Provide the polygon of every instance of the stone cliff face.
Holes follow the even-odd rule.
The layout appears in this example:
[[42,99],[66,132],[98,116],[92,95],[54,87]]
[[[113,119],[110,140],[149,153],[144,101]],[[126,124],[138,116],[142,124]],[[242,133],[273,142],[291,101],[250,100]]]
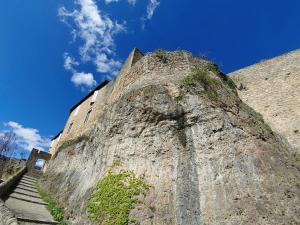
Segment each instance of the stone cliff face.
[[70,224],[101,224],[89,220],[87,214],[87,200],[99,182],[116,159],[121,162],[120,170],[132,171],[138,176],[142,176],[151,187],[145,196],[129,214],[136,220],[132,224],[178,225],[265,224],[300,224],[300,210],[299,167],[293,160],[289,145],[266,125],[260,116],[240,100],[231,82],[224,77],[212,64],[194,57],[187,52],[158,52],[144,56],[125,74],[114,82],[112,91],[107,96],[106,109],[88,135],[88,139],[60,151],[55,159],[51,161],[43,182],[43,187],[52,193],[66,209],[66,216]]

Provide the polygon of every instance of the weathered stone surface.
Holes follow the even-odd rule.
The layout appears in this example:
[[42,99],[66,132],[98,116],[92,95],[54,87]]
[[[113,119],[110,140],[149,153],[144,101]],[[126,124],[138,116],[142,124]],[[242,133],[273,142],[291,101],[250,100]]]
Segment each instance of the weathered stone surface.
[[89,140],[64,149],[51,161],[43,181],[43,187],[49,190],[66,209],[66,216],[70,224],[99,224],[89,221],[86,211],[87,200],[98,182],[103,177],[114,160],[121,160],[123,170],[132,170],[135,174],[144,176],[146,181],[152,187],[144,200],[130,213],[140,224],[171,225],[241,225],[273,225],[300,224],[300,190],[297,184],[299,177],[299,169],[291,166],[290,159],[291,155],[290,148],[286,141],[271,131],[256,113],[239,99],[235,90],[228,87],[217,74],[215,70],[207,73],[210,79],[216,80],[211,91],[209,81],[199,79],[189,86],[184,86],[182,80],[193,73],[193,67],[207,68],[208,62],[193,57],[187,52],[171,52],[164,55],[167,59],[163,61],[154,53],[145,56],[136,63],[126,75],[118,77],[111,92],[102,98],[106,99],[106,107],[94,128],[88,135]]
[[4,200],[5,200],[5,206],[10,209],[13,214],[16,218],[20,225],[39,224],[58,224],[53,219],[50,213],[46,207],[47,204],[42,200],[37,192],[36,183],[36,178],[31,177],[25,174],[20,181]]
[[265,120],[272,128],[272,129],[286,137],[293,147],[300,153],[300,72],[300,50],[296,50],[278,57],[247,67],[229,74],[236,83],[239,88],[239,95],[242,100],[249,105],[262,114]]

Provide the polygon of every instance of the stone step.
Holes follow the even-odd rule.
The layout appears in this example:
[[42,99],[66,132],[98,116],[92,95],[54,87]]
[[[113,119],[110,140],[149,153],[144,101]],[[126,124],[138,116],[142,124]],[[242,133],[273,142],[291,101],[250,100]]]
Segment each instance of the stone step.
[[22,189],[15,189],[11,194],[15,193],[24,195],[35,198],[41,198],[39,194],[37,193],[30,192]]
[[31,189],[37,190],[35,189],[37,189],[36,186],[24,184],[25,183],[19,182],[21,183],[17,184],[17,187],[21,186],[24,187]]
[[[19,225],[48,225],[49,223],[36,222],[22,221],[18,221]],[[57,224],[59,223],[54,223]]]
[[36,185],[34,184],[30,184],[26,182],[21,181],[17,184],[19,185],[23,185],[31,188],[36,188]]
[[10,197],[5,201],[5,205],[12,210],[19,222],[20,221],[29,222],[33,222],[33,220],[36,224],[37,222],[47,224],[56,224],[57,222],[53,220],[53,219],[50,213],[47,209],[45,205],[38,204],[30,202],[24,201]]
[[35,188],[30,188],[22,185],[18,185],[17,184],[16,189],[20,189],[28,191],[34,193],[38,193],[37,189]]
[[29,183],[34,184],[38,182],[36,181],[34,181],[26,178],[22,178],[20,181]]
[[34,203],[45,205],[48,205],[39,197],[34,197],[22,194],[21,192],[21,194],[19,193],[14,192],[10,194],[9,197],[15,198],[20,200]]
[[59,223],[55,221],[51,222],[53,221],[41,221],[26,219],[19,218],[18,221],[19,225],[46,225],[53,224],[57,224]]
[[29,199],[29,197],[25,198],[24,196],[20,197],[13,196],[9,196],[9,199],[13,199],[18,200],[21,202],[21,201],[31,203],[38,205],[42,205],[47,206],[47,204],[43,202],[39,201],[37,201]]
[[35,181],[39,180],[38,179],[34,177],[26,175],[24,175],[23,178],[29,179]]

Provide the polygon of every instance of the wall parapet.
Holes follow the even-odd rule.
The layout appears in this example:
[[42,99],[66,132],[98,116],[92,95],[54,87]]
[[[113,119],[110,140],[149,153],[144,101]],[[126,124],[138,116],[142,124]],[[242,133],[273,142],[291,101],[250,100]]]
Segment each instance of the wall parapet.
[[28,168],[24,167],[16,173],[7,180],[0,184],[0,198],[4,196],[2,195],[5,195],[10,188],[18,181],[27,170],[27,169]]

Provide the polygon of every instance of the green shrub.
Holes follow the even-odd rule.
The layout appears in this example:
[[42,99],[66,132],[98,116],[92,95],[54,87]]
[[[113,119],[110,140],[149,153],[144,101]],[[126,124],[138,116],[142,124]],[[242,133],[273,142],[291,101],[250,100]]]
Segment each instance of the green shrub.
[[162,63],[166,63],[168,62],[167,53],[165,50],[161,49],[157,49],[154,53],[155,53],[156,57],[160,59],[160,61],[164,62]]
[[136,204],[139,202],[137,196],[144,195],[145,197],[147,190],[151,187],[145,183],[143,178],[136,177],[134,173],[130,171],[121,171],[115,174],[112,170],[113,167],[119,165],[119,162],[112,167],[104,177],[97,185],[95,190],[92,194],[88,202],[88,214],[90,219],[97,222],[98,224],[109,225],[126,225],[130,222],[134,222],[134,218],[130,218],[129,215],[130,210],[134,209]]
[[57,221],[59,225],[67,225],[67,224],[64,220],[64,210],[63,208],[58,206],[57,202],[46,192],[42,190],[39,183],[37,183],[37,187],[38,191],[41,196],[41,197],[47,204],[47,208],[50,212],[54,219],[55,220]]
[[62,143],[58,148],[54,156],[55,159],[56,157],[62,150],[66,148],[77,144],[84,141],[85,142],[89,140],[89,138],[85,135],[81,136],[80,136],[74,139],[68,140]]

